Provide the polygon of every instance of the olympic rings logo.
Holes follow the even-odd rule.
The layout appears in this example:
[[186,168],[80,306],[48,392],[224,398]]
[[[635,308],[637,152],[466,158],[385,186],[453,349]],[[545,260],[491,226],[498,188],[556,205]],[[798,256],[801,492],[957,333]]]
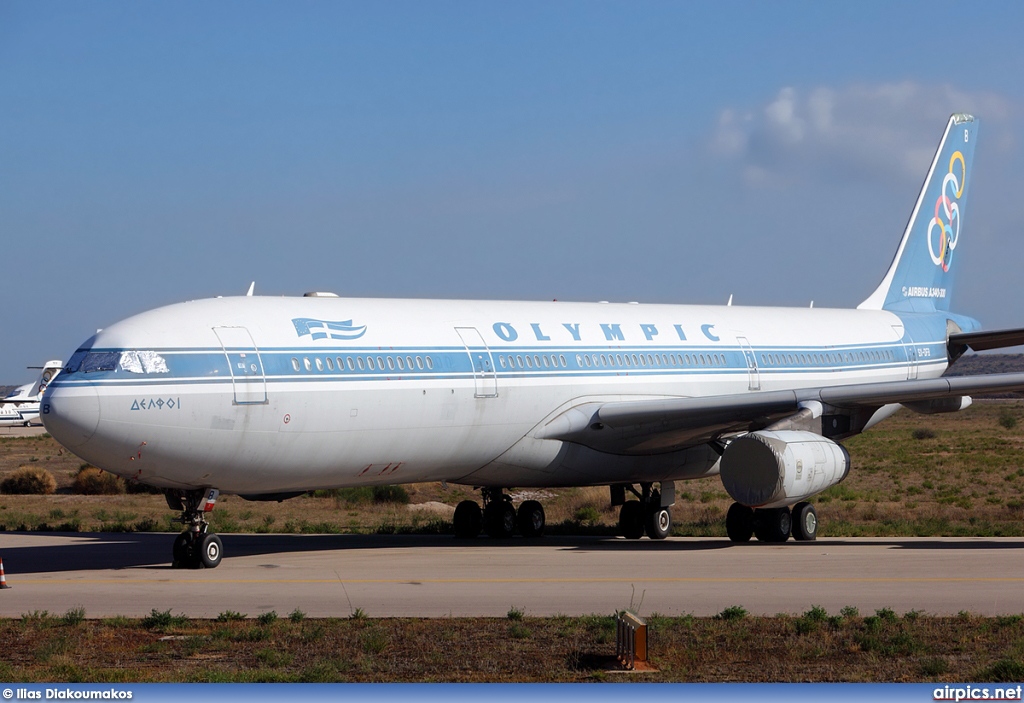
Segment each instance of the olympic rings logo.
[[952,253],[958,242],[961,219],[958,200],[963,194],[966,177],[966,169],[964,157],[960,151],[955,151],[950,159],[948,172],[944,177],[940,194],[935,204],[934,216],[929,224],[928,235],[929,254],[934,264],[942,267],[943,271],[948,272],[952,257]]

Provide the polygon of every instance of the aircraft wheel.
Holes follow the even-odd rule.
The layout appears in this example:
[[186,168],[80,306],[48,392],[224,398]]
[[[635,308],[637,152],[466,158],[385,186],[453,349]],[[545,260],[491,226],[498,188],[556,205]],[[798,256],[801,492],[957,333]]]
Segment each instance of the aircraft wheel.
[[217,535],[211,532],[201,536],[199,542],[199,560],[202,567],[209,568],[216,568],[221,562],[223,554],[223,548],[221,540]]
[[644,504],[638,501],[628,501],[622,505],[620,510],[619,525],[621,531],[624,536],[629,539],[639,539],[643,536],[644,530]]
[[726,518],[726,528],[729,539],[733,542],[740,543],[749,542],[754,532],[754,512],[750,507],[737,503],[733,503],[728,510]]
[[669,535],[672,524],[669,508],[656,505],[651,505],[647,512],[645,524],[645,530],[649,538],[657,540],[665,539]]
[[457,506],[453,518],[453,525],[456,538],[469,539],[476,538],[481,532],[482,519],[480,506],[477,502],[470,500],[463,500]]
[[818,528],[818,520],[814,506],[808,502],[802,502],[794,506],[792,512],[792,533],[795,540],[802,541],[811,541],[816,539]]
[[542,535],[545,527],[545,515],[543,507],[540,502],[533,500],[523,501],[517,512],[517,523],[520,534],[525,537],[538,537]]
[[514,532],[516,524],[516,512],[510,501],[504,500],[494,500],[487,504],[484,513],[484,527],[489,536],[495,538],[510,538]]
[[186,567],[190,566],[192,540],[190,532],[184,530],[175,538],[172,549],[173,561],[172,566],[178,568]]
[[754,533],[760,541],[774,543],[783,543],[789,539],[792,527],[792,516],[788,508],[781,508],[758,510],[755,514],[755,520]]

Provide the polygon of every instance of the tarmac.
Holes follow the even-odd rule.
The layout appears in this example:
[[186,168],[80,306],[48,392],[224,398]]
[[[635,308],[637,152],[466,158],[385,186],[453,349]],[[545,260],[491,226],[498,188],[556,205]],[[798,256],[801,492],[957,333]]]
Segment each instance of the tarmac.
[[643,613],[712,615],[737,604],[754,614],[800,613],[818,604],[834,614],[845,606],[856,606],[864,615],[883,607],[951,616],[961,611],[987,615],[1024,613],[1024,538],[832,538],[803,543],[734,545],[723,539],[675,538],[659,541],[593,537],[458,541],[451,536],[222,534],[225,557],[218,569],[176,570],[170,567],[172,533],[0,533],[0,554],[10,589],[0,591],[0,616],[15,617],[44,609],[56,615],[83,606],[87,617],[144,616],[155,610],[208,619],[229,610],[253,616],[273,610],[283,616],[297,609],[312,617],[347,617],[358,609],[372,617],[505,616],[512,607],[532,616],[607,614],[633,606]]

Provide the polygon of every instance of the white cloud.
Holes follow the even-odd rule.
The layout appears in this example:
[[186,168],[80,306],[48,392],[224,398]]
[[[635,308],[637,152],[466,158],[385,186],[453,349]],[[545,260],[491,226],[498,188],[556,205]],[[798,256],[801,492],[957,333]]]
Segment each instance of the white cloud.
[[773,99],[760,107],[744,110],[732,108],[722,110],[710,146],[712,152],[720,158],[740,164],[749,184],[762,185],[800,180],[821,180],[844,181],[866,178],[921,179],[950,113],[968,111],[981,119],[983,138],[1004,148],[1013,145],[1008,124],[1014,105],[999,94],[963,91],[948,85],[926,85],[908,82],[873,85],[859,84],[841,88],[819,87],[806,91],[784,86]]

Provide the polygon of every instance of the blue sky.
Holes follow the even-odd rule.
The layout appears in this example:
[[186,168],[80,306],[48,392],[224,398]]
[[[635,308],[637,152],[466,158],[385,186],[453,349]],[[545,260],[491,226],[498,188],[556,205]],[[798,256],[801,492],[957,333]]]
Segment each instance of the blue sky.
[[1019,3],[457,2],[5,2],[0,5],[0,290],[0,383],[28,382],[27,366],[67,356],[96,329],[146,309],[187,299],[243,293],[253,279],[259,295],[296,295],[318,289],[356,296],[650,301],[755,304],[854,306],[873,290],[891,258],[949,112],[970,110],[982,120],[954,307],[992,327],[1024,326],[1022,287],[1024,84],[1024,5]]

